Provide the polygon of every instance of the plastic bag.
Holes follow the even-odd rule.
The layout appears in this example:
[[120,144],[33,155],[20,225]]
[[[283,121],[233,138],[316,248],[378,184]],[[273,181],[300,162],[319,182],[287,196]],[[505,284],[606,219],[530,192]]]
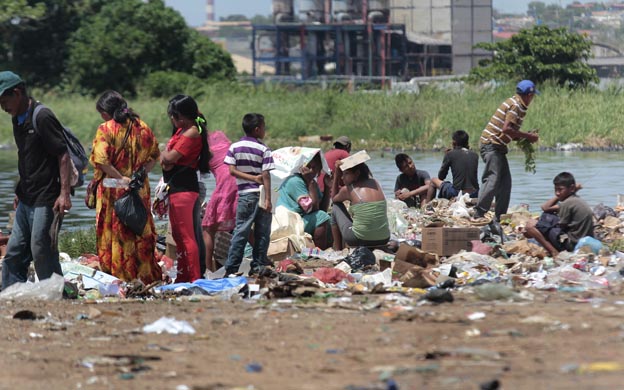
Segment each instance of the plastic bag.
[[152,205],[152,213],[156,216],[161,219],[165,217],[168,213],[169,205],[169,183],[165,182],[163,177],[161,177],[154,191],[155,196]]
[[144,170],[141,170],[133,175],[129,185],[130,190],[114,202],[114,209],[116,214],[120,221],[136,235],[142,235],[148,218],[147,211],[139,193],[138,192],[142,185],[146,175]]
[[347,256],[344,260],[354,270],[362,270],[376,264],[376,259],[374,255],[370,249],[366,247],[357,247],[352,253]]
[[24,299],[47,300],[61,300],[63,296],[64,283],[65,283],[63,276],[53,273],[51,277],[43,280],[37,283],[25,282],[27,283],[16,283],[2,290],[0,294],[0,299]]
[[155,333],[160,334],[165,332],[171,334],[195,334],[196,332],[194,328],[186,321],[181,321],[174,318],[168,317],[161,317],[160,319],[154,322],[143,327],[143,333]]
[[468,194],[462,194],[460,193],[457,197],[456,201],[450,205],[449,209],[452,213],[452,216],[458,218],[469,218],[470,216],[466,202],[470,199]]
[[603,246],[602,242],[592,237],[588,236],[581,238],[576,245],[574,251],[576,252],[581,248],[585,246],[587,246],[594,252],[592,253],[598,254],[602,248]]

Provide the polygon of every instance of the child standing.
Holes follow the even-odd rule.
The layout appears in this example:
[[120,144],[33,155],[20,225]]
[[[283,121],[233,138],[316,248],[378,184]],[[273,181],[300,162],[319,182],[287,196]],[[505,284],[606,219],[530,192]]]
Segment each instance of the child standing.
[[242,125],[245,135],[239,141],[231,145],[223,162],[229,166],[230,174],[236,178],[238,189],[238,201],[236,213],[236,224],[225,266],[225,275],[236,273],[242,261],[245,246],[248,241],[249,235],[253,224],[254,230],[254,242],[252,256],[251,271],[259,274],[268,263],[267,252],[270,240],[270,233],[272,217],[271,211],[272,207],[271,197],[267,195],[264,206],[259,204],[260,192],[260,185],[264,186],[269,195],[271,186],[270,171],[275,169],[271,151],[261,140],[265,137],[265,123],[263,115],[254,113],[244,115]]
[[[479,188],[477,176],[478,164],[478,155],[473,151],[469,149],[469,135],[463,130],[456,130],[452,136],[452,141],[453,149],[447,150],[437,177],[432,178],[427,198],[432,199],[436,189],[439,189],[438,197],[448,199],[457,197],[460,192],[471,194],[472,199],[477,197]],[[444,181],[448,174],[449,167],[452,173],[453,182]]]
[[572,251],[580,239],[586,236],[593,236],[593,212],[586,202],[575,194],[582,186],[576,184],[574,176],[567,172],[562,172],[555,177],[553,181],[554,185],[555,197],[551,199],[542,205],[543,214],[538,221],[530,220],[527,224],[524,235],[529,238],[535,238],[554,257],[562,250]]
[[407,154],[402,153],[395,155],[395,163],[401,174],[397,176],[394,189],[396,198],[406,203],[408,207],[422,207],[433,198],[428,198],[428,193],[430,185],[430,177],[428,172],[416,169],[414,162]]
[[215,236],[218,231],[224,231],[229,232],[234,229],[236,220],[237,190],[237,186],[235,178],[229,172],[229,166],[224,163],[225,157],[232,143],[222,131],[208,132],[208,138],[212,157],[210,161],[210,168],[216,180],[216,186],[206,206],[204,216],[202,221],[203,235],[205,247],[205,262],[206,266],[210,271],[214,272],[217,268],[213,257]]

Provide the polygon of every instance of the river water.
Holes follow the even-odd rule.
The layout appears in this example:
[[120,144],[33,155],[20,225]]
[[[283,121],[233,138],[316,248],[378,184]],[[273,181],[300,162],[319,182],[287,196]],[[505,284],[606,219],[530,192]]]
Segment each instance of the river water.
[[[570,171],[584,187],[579,193],[591,206],[601,203],[613,207],[617,204],[617,195],[624,192],[624,183],[621,182],[624,170],[624,160],[619,152],[539,152],[536,159],[537,170],[536,174],[526,173],[524,169],[524,155],[520,153],[511,153],[509,158],[513,179],[511,206],[523,203],[528,204],[531,211],[538,211],[541,204],[554,195],[552,180],[557,173],[564,171]],[[4,229],[8,221],[8,215],[12,208],[14,189],[17,179],[17,155],[15,150],[0,151],[0,229]],[[372,159],[369,164],[374,176],[381,184],[388,197],[393,196],[394,183],[398,172],[394,162],[394,153],[371,153]],[[73,207],[64,220],[64,227],[69,228],[87,227],[94,224],[95,212],[86,208],[84,204],[85,187],[77,189],[76,196],[72,198]],[[414,152],[408,153],[413,159],[417,168],[427,170],[432,176],[437,174],[443,157],[443,152]],[[153,190],[160,177],[160,173],[157,169],[150,176]],[[206,182],[209,194],[213,191],[215,183],[210,177]],[[480,161],[479,174],[481,176],[482,161]]]

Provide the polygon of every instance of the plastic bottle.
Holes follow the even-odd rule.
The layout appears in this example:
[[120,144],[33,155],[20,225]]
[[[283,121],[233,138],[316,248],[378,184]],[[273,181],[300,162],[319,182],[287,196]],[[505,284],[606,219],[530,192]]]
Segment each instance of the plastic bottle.
[[128,188],[128,186],[122,179],[110,178],[104,178],[103,181],[103,186],[106,188]]

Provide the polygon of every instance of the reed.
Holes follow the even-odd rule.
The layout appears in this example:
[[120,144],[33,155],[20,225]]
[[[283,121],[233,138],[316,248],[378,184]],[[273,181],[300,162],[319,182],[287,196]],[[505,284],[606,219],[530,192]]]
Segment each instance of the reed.
[[[376,149],[386,147],[409,149],[425,149],[449,146],[451,132],[457,129],[465,129],[471,136],[471,145],[476,148],[479,134],[493,112],[503,100],[513,94],[513,85],[489,86],[473,86],[446,83],[444,87],[423,86],[418,94],[360,91],[351,92],[343,86],[334,86],[324,90],[313,87],[291,87],[276,85],[253,86],[237,83],[204,85],[196,97],[201,108],[208,119],[210,128],[224,130],[233,140],[242,136],[241,119],[246,112],[258,112],[265,115],[267,124],[267,143],[274,148],[292,144],[299,144],[298,137],[314,135],[349,135],[357,148]],[[523,128],[527,130],[540,128],[541,147],[550,147],[560,143],[574,142],[597,148],[624,145],[624,128],[618,108],[624,104],[624,95],[621,88],[613,87],[603,91],[590,90],[572,91],[549,85],[540,87],[542,94],[536,97],[530,107]],[[102,121],[95,109],[95,98],[76,95],[66,95],[35,90],[33,94],[52,108],[63,122],[74,130],[85,145],[89,145],[97,127]],[[166,115],[167,99],[143,97],[129,99],[130,104],[154,130],[160,142],[166,142],[172,128]],[[13,143],[10,116],[0,114],[0,142]]]

